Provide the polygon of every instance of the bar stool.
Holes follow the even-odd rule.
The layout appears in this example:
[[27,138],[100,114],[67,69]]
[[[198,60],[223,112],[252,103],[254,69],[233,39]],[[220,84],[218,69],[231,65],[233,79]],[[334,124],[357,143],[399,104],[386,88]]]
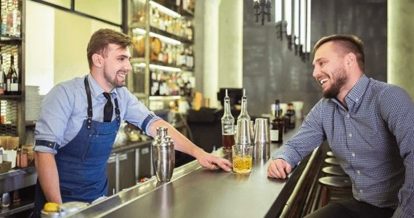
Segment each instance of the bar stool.
[[330,158],[325,158],[324,162],[327,164],[339,166],[339,160],[338,162],[337,158],[333,157],[328,157]]
[[319,201],[319,206],[322,207],[326,205],[332,198],[332,194],[348,196],[351,192],[351,187],[352,185],[349,177],[343,176],[326,176],[325,177],[321,177],[318,181],[321,188],[320,196]]
[[329,166],[322,168],[322,173],[323,171],[324,175],[331,176],[347,176],[347,175],[340,166],[336,166],[332,165],[333,166]]
[[326,156],[329,157],[335,157],[335,156],[332,151],[328,151],[327,153],[326,151]]

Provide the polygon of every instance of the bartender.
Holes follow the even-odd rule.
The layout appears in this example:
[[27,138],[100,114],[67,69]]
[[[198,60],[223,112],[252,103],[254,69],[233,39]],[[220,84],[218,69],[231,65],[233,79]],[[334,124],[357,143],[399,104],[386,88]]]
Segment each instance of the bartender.
[[227,171],[231,171],[231,164],[228,160],[214,156],[199,148],[169,124],[158,117],[144,106],[125,86],[125,80],[127,75],[131,70],[130,60],[131,56],[128,47],[131,43],[129,36],[119,32],[107,29],[102,29],[95,32],[90,39],[87,49],[87,58],[89,63],[90,73],[83,77],[70,80],[56,85],[45,97],[43,101],[40,116],[36,124],[35,135],[35,161],[38,178],[36,186],[34,217],[38,217],[45,202],[63,203],[73,201],[91,202],[107,194],[108,182],[106,174],[107,163],[121,120],[125,120],[141,129],[151,136],[155,135],[157,127],[167,127],[177,150],[184,152],[196,158],[203,167],[210,169],[223,169]]

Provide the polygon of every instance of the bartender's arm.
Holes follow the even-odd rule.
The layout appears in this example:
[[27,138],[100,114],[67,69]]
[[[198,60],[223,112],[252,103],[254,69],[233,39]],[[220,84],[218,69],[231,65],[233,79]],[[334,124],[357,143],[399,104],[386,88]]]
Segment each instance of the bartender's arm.
[[160,119],[151,123],[149,127],[149,133],[152,137],[156,135],[156,129],[159,127],[167,127],[169,134],[175,143],[176,149],[180,151],[188,154],[196,158],[201,165],[206,168],[211,169],[216,169],[220,168],[226,171],[231,171],[231,164],[228,160],[221,158],[215,156],[206,152],[202,149],[194,144],[166,121]]
[[[74,99],[63,87],[58,85],[53,88],[44,98],[42,102],[42,109],[39,118],[36,123],[35,134],[35,146],[34,148],[35,164],[39,182],[42,190],[47,202],[51,202],[62,203],[61,193],[60,195],[59,177],[55,158],[58,146],[47,147],[45,142],[55,143],[57,145],[62,143],[61,139],[63,138],[65,128],[72,113]],[[43,141],[43,144],[38,142]]]
[[47,202],[62,203],[60,192],[59,183],[59,178],[56,165],[54,154],[50,153],[42,152],[35,152],[35,164],[38,177],[42,190],[45,196]]

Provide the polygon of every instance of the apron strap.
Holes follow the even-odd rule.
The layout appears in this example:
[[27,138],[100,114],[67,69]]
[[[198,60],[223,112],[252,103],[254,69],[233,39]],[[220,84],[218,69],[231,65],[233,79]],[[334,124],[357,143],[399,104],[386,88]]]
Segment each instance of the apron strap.
[[88,113],[87,124],[87,128],[90,129],[92,124],[92,115],[93,117],[92,106],[91,93],[87,77],[89,76],[86,76],[84,80],[85,87],[87,98],[88,104],[87,115]]

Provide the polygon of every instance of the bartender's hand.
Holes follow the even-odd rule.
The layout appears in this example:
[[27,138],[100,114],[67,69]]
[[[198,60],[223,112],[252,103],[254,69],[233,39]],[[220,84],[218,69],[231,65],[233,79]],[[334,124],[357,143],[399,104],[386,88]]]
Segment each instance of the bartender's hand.
[[228,172],[231,171],[232,167],[232,165],[229,160],[215,156],[200,149],[201,150],[198,150],[196,155],[195,156],[198,161],[202,167],[213,170],[222,169]]
[[268,177],[280,179],[286,179],[288,174],[292,171],[292,168],[290,164],[286,161],[282,159],[274,159],[276,160],[271,160],[269,165],[268,168]]

